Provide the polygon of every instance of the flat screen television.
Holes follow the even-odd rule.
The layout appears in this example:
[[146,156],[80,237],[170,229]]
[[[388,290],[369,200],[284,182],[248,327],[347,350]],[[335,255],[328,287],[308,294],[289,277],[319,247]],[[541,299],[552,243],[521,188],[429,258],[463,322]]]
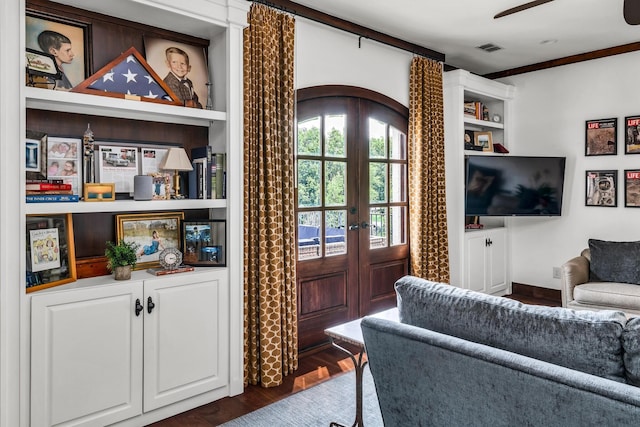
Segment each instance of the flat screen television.
[[557,157],[470,155],[466,157],[465,184],[465,216],[561,216],[564,176],[566,157]]

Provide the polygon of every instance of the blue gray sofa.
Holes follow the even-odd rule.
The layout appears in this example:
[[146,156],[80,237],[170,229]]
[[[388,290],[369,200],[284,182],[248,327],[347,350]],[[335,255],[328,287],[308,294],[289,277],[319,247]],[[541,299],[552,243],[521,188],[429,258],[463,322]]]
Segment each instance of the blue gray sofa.
[[621,311],[578,311],[557,307],[534,306],[407,276],[396,282],[400,323],[373,317],[365,317],[362,322],[363,336],[385,426],[543,426],[574,427],[597,426],[640,426],[640,356],[640,318],[627,319]]

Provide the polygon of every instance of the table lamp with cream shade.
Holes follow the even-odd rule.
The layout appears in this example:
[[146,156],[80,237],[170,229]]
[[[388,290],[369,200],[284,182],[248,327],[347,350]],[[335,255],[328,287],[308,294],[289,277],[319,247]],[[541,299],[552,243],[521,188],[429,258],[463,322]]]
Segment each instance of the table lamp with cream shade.
[[174,183],[175,193],[174,198],[181,199],[184,197],[180,193],[179,171],[190,171],[194,169],[183,147],[171,147],[168,151],[160,165],[160,168],[164,170],[174,170]]

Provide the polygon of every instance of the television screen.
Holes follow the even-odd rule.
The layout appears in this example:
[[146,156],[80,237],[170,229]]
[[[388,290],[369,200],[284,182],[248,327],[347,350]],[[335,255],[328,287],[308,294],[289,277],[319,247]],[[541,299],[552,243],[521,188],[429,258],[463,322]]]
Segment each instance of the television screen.
[[565,157],[498,156],[472,155],[466,157],[465,216],[561,216],[565,162]]

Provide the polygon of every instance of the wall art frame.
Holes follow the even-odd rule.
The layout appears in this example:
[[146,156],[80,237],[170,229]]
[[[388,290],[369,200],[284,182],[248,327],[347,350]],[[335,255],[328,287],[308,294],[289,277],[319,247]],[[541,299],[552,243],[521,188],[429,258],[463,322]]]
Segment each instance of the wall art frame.
[[607,119],[586,120],[585,125],[585,156],[617,155],[617,118],[609,118]]
[[624,171],[624,179],[625,203],[624,207],[640,208],[640,169],[628,169]]
[[625,154],[640,154],[640,115],[634,115],[625,117]]
[[617,180],[618,170],[587,170],[585,174],[585,206],[617,207],[617,190],[618,184]]

